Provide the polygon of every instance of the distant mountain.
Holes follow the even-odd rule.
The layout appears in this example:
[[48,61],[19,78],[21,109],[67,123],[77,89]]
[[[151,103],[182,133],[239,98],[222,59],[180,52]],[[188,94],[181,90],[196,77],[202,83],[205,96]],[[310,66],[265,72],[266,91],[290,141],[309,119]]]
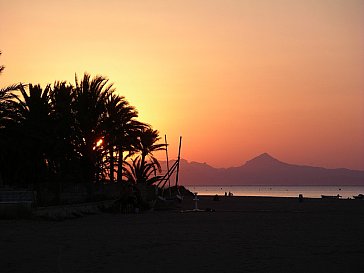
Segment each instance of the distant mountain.
[[364,171],[344,169],[345,168],[335,169],[329,169],[318,167],[294,165],[282,162],[274,158],[266,153],[264,153],[248,161],[243,165],[239,167],[223,168],[215,168],[205,163],[189,162],[181,159],[179,180],[181,185],[364,185]]

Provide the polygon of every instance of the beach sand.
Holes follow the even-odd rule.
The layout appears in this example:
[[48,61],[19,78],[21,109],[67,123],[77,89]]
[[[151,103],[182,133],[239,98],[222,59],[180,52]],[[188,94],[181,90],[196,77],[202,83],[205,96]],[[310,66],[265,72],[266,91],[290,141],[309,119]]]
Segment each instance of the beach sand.
[[[301,203],[295,198],[221,197],[219,201],[212,201],[212,196],[201,196],[199,203],[200,209],[213,208],[215,212],[182,213],[178,211],[154,211],[137,214],[116,214],[102,213],[58,222],[32,219],[24,220],[0,220],[0,272],[60,272],[64,273],[97,272],[282,272],[364,272],[364,200],[336,200],[306,199]],[[193,209],[193,202],[189,196],[183,203],[182,209]]]

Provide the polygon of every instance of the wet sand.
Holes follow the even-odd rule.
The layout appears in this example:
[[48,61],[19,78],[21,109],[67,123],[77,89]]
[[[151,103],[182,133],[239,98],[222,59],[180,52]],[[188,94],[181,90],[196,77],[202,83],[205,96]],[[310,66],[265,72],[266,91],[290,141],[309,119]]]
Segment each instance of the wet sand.
[[[156,211],[137,214],[111,214],[105,213],[57,222],[41,220],[0,220],[0,272],[137,272],[364,272],[364,200],[336,200],[306,199],[301,203],[295,198],[223,197],[218,201],[212,201],[212,196],[200,197],[199,205],[200,209],[213,208],[216,212],[181,213],[177,211]],[[191,198],[186,198],[181,209],[193,209],[193,203]]]

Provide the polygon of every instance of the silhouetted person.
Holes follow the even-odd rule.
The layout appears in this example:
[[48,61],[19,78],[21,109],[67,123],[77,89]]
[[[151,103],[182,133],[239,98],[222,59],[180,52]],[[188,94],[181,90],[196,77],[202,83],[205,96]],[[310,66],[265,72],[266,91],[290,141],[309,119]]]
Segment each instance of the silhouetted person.
[[299,194],[299,202],[303,202],[303,195],[301,194]]

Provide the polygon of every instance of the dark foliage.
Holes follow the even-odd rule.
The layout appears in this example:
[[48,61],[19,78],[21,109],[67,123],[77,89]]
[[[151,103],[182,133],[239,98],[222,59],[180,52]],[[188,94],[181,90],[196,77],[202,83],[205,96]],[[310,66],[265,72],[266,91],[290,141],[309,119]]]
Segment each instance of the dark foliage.
[[[15,85],[0,89],[0,183],[14,188],[25,188],[37,191],[40,203],[59,203],[61,194],[65,189],[69,190],[80,191],[86,190],[90,197],[106,183],[123,182],[123,176],[129,184],[139,183],[152,184],[159,179],[157,172],[160,168],[158,160],[153,156],[153,152],[163,149],[165,145],[155,144],[159,140],[158,131],[154,130],[147,124],[137,121],[138,114],[135,108],[122,96],[116,94],[115,90],[105,77],[99,76],[91,78],[89,74],[84,74],[82,80],[75,79],[75,86],[64,82],[56,82],[52,85],[48,85],[43,89],[40,85],[24,84]],[[132,164],[125,161],[128,157],[132,158]]]

